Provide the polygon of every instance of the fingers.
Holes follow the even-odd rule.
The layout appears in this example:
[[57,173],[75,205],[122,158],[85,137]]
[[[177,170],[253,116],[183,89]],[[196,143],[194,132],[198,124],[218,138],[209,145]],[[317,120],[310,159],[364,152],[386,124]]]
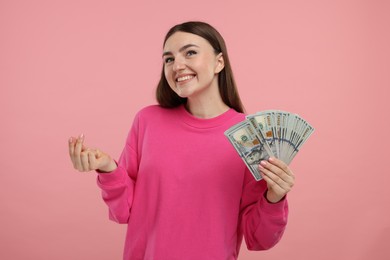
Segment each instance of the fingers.
[[82,133],[78,138],[72,137],[69,140],[69,154],[74,167],[76,169],[79,171],[89,171],[90,169],[88,161],[88,153],[89,149],[87,149],[84,145],[84,136]]
[[75,138],[73,136],[71,137],[70,138],[68,143],[69,147],[69,154],[71,158],[72,162],[73,162],[74,146],[74,142]]
[[76,139],[75,146],[73,156],[74,161],[73,159],[75,169],[79,170],[80,171],[84,171],[82,160],[81,155],[82,157],[82,151],[84,139],[84,135],[82,134]]
[[259,169],[262,174],[264,179],[267,183],[268,187],[272,189],[277,193],[283,195],[290,191],[294,184],[295,179],[294,175],[288,166],[282,161],[276,158],[271,157],[268,161],[262,161],[259,166]]
[[80,160],[82,168],[82,171],[89,171],[90,169],[88,154],[90,153],[90,150],[88,149],[81,151],[80,156]]
[[97,157],[98,157],[97,153],[98,151],[96,150],[94,151],[88,151],[88,157],[89,167],[91,170],[95,170],[98,169],[99,165],[98,164]]
[[73,165],[75,169],[77,169],[76,166],[75,151],[75,147],[77,140],[77,138],[76,138],[72,136],[72,138],[71,136],[68,142],[69,148],[69,154]]
[[285,173],[290,176],[293,176],[293,174],[289,167],[281,160],[273,157],[270,157],[268,160],[268,162],[272,165],[271,168],[271,169],[275,169],[278,168],[282,170]]

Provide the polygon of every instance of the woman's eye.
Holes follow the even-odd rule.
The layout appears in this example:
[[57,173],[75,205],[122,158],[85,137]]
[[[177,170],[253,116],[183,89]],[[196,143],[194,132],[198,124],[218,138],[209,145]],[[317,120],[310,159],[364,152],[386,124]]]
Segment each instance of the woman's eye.
[[169,57],[167,59],[166,57],[164,61],[166,62],[164,63],[169,63],[173,61],[173,58]]
[[197,52],[193,50],[190,50],[187,52],[187,56],[191,56],[197,54]]

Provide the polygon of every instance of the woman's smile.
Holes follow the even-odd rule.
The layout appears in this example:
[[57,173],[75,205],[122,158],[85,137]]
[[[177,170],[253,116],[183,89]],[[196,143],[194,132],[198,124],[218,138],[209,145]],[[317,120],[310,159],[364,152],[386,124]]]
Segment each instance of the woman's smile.
[[183,75],[185,76],[180,76],[176,78],[176,82],[186,82],[194,78],[196,76],[194,75]]

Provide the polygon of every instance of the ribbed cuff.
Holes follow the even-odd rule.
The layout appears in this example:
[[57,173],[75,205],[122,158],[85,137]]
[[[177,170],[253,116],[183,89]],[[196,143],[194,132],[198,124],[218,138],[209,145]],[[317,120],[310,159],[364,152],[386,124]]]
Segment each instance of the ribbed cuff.
[[118,166],[115,170],[109,173],[98,172],[97,170],[98,175],[97,180],[98,178],[98,184],[105,186],[113,186],[117,184],[125,182],[124,181],[126,176],[125,172],[127,172],[125,170]]
[[267,191],[266,190],[259,202],[260,205],[259,205],[258,209],[264,212],[266,212],[272,215],[276,214],[280,214],[281,211],[285,211],[286,206],[287,202],[287,196],[284,196],[279,202],[275,203],[269,202],[266,197],[266,195]]

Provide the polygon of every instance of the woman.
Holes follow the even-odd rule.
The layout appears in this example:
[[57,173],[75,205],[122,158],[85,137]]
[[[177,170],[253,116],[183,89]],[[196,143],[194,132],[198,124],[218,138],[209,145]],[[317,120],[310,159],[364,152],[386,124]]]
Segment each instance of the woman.
[[75,168],[80,171],[96,170],[98,174],[98,184],[102,191],[102,195],[109,208],[111,220],[128,225],[123,259],[203,259],[237,259],[243,235],[250,250],[264,250],[272,247],[280,240],[287,222],[288,207],[285,196],[294,184],[294,176],[289,167],[275,157],[261,163],[260,168],[263,179],[257,183],[224,134],[225,130],[246,118],[234,81],[224,40],[214,28],[204,22],[188,22],[172,27],[166,36],[163,47],[163,70],[156,92],[159,105],[149,106],[143,109],[136,115],[121,156],[117,163],[108,155],[98,150],[89,149],[83,145],[84,136],[69,139],[70,156]]

